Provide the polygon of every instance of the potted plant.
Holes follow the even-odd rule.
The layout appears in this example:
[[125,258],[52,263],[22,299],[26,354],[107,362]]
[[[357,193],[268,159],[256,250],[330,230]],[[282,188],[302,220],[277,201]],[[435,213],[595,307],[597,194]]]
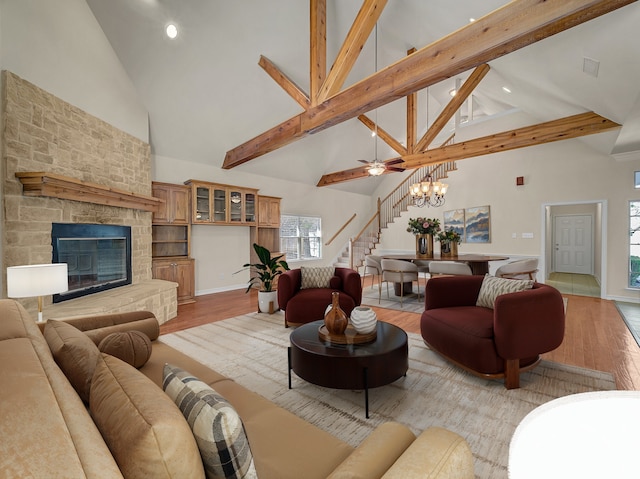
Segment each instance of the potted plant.
[[269,305],[273,301],[273,311],[278,310],[277,295],[277,290],[273,290],[275,280],[282,272],[290,269],[286,261],[282,260],[284,255],[275,256],[266,248],[254,242],[253,247],[259,262],[243,264],[242,272],[249,267],[255,275],[250,278],[246,292],[249,292],[255,285],[259,285],[258,300],[260,312],[271,312]]
[[419,258],[433,258],[433,241],[434,237],[440,230],[440,220],[433,218],[418,218],[414,219],[410,217],[407,230],[416,236],[416,256]]
[[441,256],[457,256],[458,252],[458,246],[461,242],[461,235],[453,229],[449,229],[438,234],[438,239],[441,245]]

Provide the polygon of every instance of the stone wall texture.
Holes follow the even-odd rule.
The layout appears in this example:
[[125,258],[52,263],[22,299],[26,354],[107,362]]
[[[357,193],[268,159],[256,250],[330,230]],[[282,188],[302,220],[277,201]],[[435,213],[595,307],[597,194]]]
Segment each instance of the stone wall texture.
[[[151,166],[150,145],[71,105],[10,72],[2,71],[3,126],[2,145],[4,219],[2,239],[4,266],[50,263],[52,259],[51,226],[52,222],[114,224],[132,226],[132,263],[133,285],[151,279],[151,257],[152,213],[140,210],[58,199],[49,197],[28,197],[22,195],[22,185],[15,176],[15,172],[41,172],[54,173],[85,181],[144,195],[151,196]],[[19,300],[30,311],[37,310],[36,299]],[[45,308],[52,300],[45,297]],[[5,285],[3,296],[7,297]]]

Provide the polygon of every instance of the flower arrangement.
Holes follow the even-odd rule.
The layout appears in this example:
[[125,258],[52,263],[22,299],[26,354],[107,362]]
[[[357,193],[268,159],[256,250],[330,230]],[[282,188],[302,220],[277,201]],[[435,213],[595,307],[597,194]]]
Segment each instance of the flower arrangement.
[[454,230],[450,229],[439,233],[437,239],[442,243],[454,243],[461,244],[461,235]]
[[427,234],[436,235],[440,230],[440,220],[435,218],[431,219],[427,218],[415,218],[417,219],[410,218],[409,221],[407,231],[415,235],[422,234]]

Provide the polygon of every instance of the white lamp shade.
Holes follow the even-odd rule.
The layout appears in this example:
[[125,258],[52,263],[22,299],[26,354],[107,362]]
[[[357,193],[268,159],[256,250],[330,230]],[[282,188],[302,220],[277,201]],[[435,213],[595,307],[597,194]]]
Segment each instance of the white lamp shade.
[[31,265],[7,267],[7,295],[11,298],[17,298],[41,296],[60,293],[64,292],[68,290],[68,271],[66,263]]

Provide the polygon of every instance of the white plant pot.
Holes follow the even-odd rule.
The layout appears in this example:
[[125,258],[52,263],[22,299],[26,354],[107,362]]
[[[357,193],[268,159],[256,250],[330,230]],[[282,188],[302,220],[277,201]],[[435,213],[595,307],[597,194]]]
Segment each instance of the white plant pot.
[[360,334],[367,334],[372,332],[376,328],[377,322],[376,313],[370,307],[358,306],[352,310],[350,320],[355,330]]
[[273,291],[269,292],[259,291],[258,294],[258,299],[259,311],[265,313],[270,313],[270,302],[273,302],[273,312],[277,311],[279,308],[277,298],[277,291]]

